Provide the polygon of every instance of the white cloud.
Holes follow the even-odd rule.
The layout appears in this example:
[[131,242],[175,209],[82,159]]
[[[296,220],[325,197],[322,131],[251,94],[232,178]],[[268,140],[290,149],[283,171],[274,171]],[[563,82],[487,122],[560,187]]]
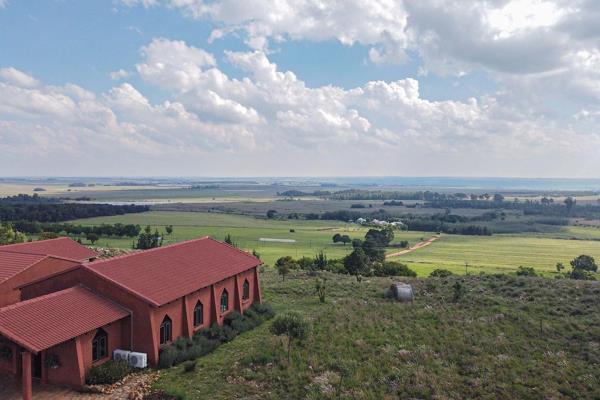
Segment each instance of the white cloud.
[[130,72],[123,69],[119,69],[119,70],[111,72],[109,75],[112,80],[119,80],[127,78],[131,76],[131,74]]
[[[280,70],[263,50],[225,52],[225,60],[245,76],[236,80],[222,71],[212,54],[181,41],[157,38],[142,48],[136,70],[145,83],[159,87],[170,96],[169,100],[155,105],[139,90],[129,83],[122,83],[100,96],[72,84],[56,87],[37,82],[28,85],[14,76],[28,76],[13,68],[5,68],[11,78],[0,84],[0,145],[6,156],[0,166],[13,168],[25,151],[44,157],[69,161],[90,159],[105,160],[121,159],[131,160],[132,173],[182,173],[184,165],[188,175],[285,174],[378,174],[395,175],[426,174],[500,175],[528,174],[546,176],[566,173],[563,165],[578,164],[577,175],[593,175],[600,165],[595,149],[600,145],[600,134],[588,125],[595,115],[594,108],[585,108],[567,122],[551,118],[532,107],[527,97],[516,101],[513,91],[502,91],[462,101],[433,101],[422,98],[418,80],[409,78],[392,81],[373,81],[348,89],[332,86],[309,87],[293,72]],[[571,61],[587,80],[597,75],[598,52],[579,50]],[[560,72],[551,71],[531,81],[506,81],[511,85],[523,87],[565,76]],[[159,170],[138,170],[133,160],[145,160]],[[589,165],[583,167],[576,162],[584,157]],[[217,163],[221,166],[228,160],[222,170],[209,169]],[[176,163],[163,163],[163,159],[177,159]]]
[[29,75],[23,72],[12,67],[7,68],[0,68],[0,79],[2,79],[9,83],[22,87],[36,87],[39,83],[36,79]]

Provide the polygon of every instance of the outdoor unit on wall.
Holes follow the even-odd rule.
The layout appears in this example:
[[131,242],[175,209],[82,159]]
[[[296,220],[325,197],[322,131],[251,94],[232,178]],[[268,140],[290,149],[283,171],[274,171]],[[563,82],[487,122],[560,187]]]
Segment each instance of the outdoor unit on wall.
[[147,366],[147,353],[131,352],[130,351],[128,361],[130,365],[131,366],[137,368],[146,368]]
[[128,362],[130,351],[118,349],[113,351],[113,359],[116,361],[126,361]]

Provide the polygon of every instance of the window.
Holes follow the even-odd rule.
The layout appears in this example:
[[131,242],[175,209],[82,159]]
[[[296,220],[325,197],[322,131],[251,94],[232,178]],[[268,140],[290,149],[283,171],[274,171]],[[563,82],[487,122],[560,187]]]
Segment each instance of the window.
[[98,329],[98,330],[92,341],[92,360],[95,362],[107,357],[108,355],[108,336],[106,332],[102,329]]
[[165,344],[171,341],[172,339],[172,323],[171,319],[167,316],[166,315],[160,326],[160,345]]
[[193,318],[194,327],[195,326],[199,326],[203,324],[203,307],[202,302],[198,301],[194,309]]
[[221,313],[222,313],[228,310],[229,307],[228,302],[228,293],[226,289],[224,289],[221,296],[221,309],[220,307]]
[[245,279],[243,285],[243,294],[242,296],[243,300],[248,300],[250,296],[250,287],[249,283],[247,279]]

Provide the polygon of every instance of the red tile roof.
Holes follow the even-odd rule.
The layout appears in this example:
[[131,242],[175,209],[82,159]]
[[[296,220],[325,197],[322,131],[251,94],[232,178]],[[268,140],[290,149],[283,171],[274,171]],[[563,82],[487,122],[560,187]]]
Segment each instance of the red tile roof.
[[128,312],[117,304],[95,294],[83,287],[78,286],[18,303],[0,309],[0,334],[31,351],[36,353],[128,316]]
[[0,284],[23,271],[31,266],[36,264],[46,258],[47,256],[43,255],[22,253],[4,252],[0,250]]
[[32,254],[50,255],[80,261],[86,261],[97,256],[95,252],[87,247],[82,245],[67,237],[60,237],[60,238],[37,241],[0,246],[0,251],[2,252],[7,251]]
[[239,249],[208,237],[204,237],[167,246],[90,263],[84,264],[85,268],[111,281],[149,303],[158,306],[162,305],[199,289],[260,265],[261,261],[255,257]]

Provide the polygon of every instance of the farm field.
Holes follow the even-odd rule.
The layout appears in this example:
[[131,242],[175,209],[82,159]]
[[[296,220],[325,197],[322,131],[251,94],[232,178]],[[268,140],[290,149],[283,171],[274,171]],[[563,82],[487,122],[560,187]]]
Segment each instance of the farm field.
[[511,270],[515,270],[520,266],[534,267],[537,271],[555,272],[555,266],[558,261],[567,266],[572,259],[581,254],[588,254],[600,260],[600,241],[555,239],[551,238],[504,235],[481,236],[443,235],[441,239],[429,246],[407,254],[396,259],[407,264],[421,275],[426,275],[434,269],[442,267],[457,273],[465,273],[465,261],[468,265],[468,273],[491,272],[507,272]]
[[[277,258],[288,255],[293,257],[312,256],[323,250],[329,258],[339,258],[347,254],[352,247],[331,243],[331,237],[338,232],[354,238],[363,238],[368,229],[336,221],[270,220],[237,215],[214,213],[153,211],[146,213],[76,220],[71,222],[89,225],[98,225],[104,223],[115,223],[149,225],[162,231],[165,225],[174,225],[174,233],[170,236],[165,236],[165,244],[207,235],[222,240],[229,233],[235,242],[244,249],[258,251],[265,263],[272,265]],[[425,276],[437,268],[445,268],[457,273],[465,273],[465,262],[469,263],[469,273],[512,271],[522,265],[533,267],[540,271],[553,272],[558,261],[567,265],[570,260],[581,254],[588,254],[600,259],[600,241],[586,240],[569,240],[538,236],[495,235],[490,237],[451,235],[442,235],[441,239],[429,246],[393,259],[407,264],[421,276]],[[408,240],[412,246],[423,238],[429,238],[433,233],[419,232],[397,232],[395,241]],[[101,238],[97,246],[131,248],[133,239],[111,239]],[[600,230],[594,228],[568,227],[571,235],[600,236]],[[259,238],[278,239],[293,239],[295,243],[262,242]],[[388,254],[399,250],[390,248]]]
[[[162,231],[165,225],[174,225],[173,235],[165,236],[164,244],[172,243],[207,235],[222,241],[228,233],[238,246],[245,249],[258,251],[265,263],[272,264],[280,257],[289,255],[293,257],[312,256],[323,250],[329,258],[341,258],[351,251],[351,245],[333,244],[331,238],[336,233],[346,234],[353,238],[363,238],[368,229],[351,224],[346,224],[336,221],[272,220],[236,215],[213,213],[179,212],[152,212],[77,220],[69,222],[87,225],[111,224],[115,223],[149,225]],[[97,245],[111,247],[132,248],[132,239],[123,239],[101,238]],[[411,245],[430,235],[423,232],[397,232],[396,241],[408,240]],[[296,243],[285,243],[260,241],[260,238],[273,239],[293,239]]]
[[[265,268],[261,275],[264,299],[280,314],[289,311],[300,312],[311,324],[312,328],[306,342],[292,346],[291,362],[287,361],[284,339],[269,334],[269,322],[239,336],[207,356],[198,359],[195,371],[185,372],[181,365],[164,371],[154,387],[178,395],[183,399],[428,399],[591,399],[600,397],[600,380],[594,369],[600,359],[596,328],[600,322],[599,288],[592,282],[490,275],[462,277],[419,279],[403,278],[414,286],[415,302],[410,305],[396,303],[386,298],[385,293],[392,280],[388,278],[369,278],[358,284],[352,277],[322,273],[327,280],[327,301],[321,305],[314,291],[315,279],[304,272],[293,272],[283,283],[272,268]],[[464,297],[454,302],[452,289],[457,280],[465,287]]]

